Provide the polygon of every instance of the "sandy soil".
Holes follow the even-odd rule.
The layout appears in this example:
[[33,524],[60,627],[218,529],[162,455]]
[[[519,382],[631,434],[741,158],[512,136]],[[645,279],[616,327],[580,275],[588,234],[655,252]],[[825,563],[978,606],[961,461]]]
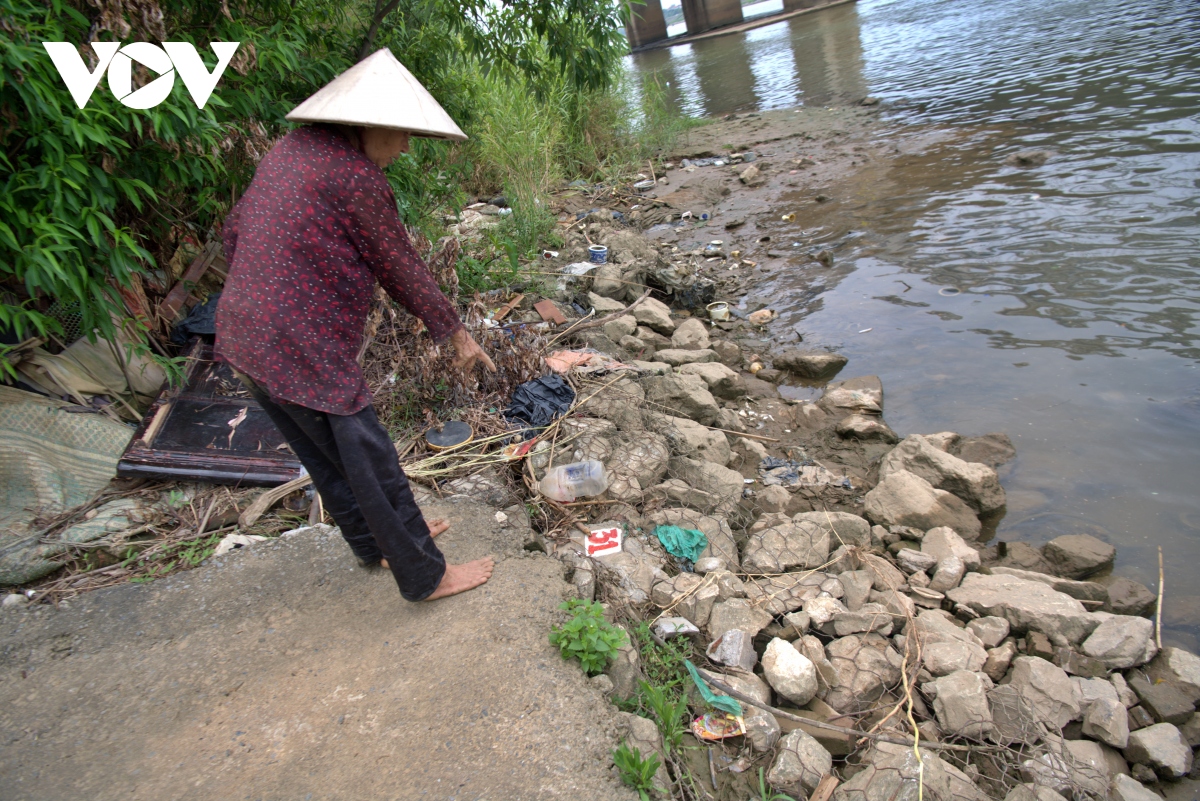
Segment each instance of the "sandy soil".
[[495,553],[499,558],[494,578],[480,590],[428,605],[403,602],[389,574],[359,569],[339,535],[297,534],[230,554],[200,568],[148,585],[131,585],[85,595],[64,608],[13,612],[0,616],[0,771],[3,799],[377,799],[633,799],[612,776],[610,753],[618,739],[613,708],[573,663],[564,662],[546,640],[568,588],[557,560],[522,551],[529,529],[523,523],[499,529],[489,508],[467,501],[433,505],[426,514],[449,517],[454,527],[438,541],[454,561]]

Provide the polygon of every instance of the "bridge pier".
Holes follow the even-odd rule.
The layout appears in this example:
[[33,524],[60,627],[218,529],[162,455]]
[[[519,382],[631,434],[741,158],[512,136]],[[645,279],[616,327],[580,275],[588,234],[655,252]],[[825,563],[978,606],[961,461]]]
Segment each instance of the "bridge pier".
[[714,28],[737,23],[743,21],[742,7],[739,0],[682,0],[682,8],[687,27],[688,34],[698,34]]
[[661,0],[646,0],[644,5],[630,5],[630,14],[626,26],[627,38],[631,49],[667,38],[667,29],[661,4]]

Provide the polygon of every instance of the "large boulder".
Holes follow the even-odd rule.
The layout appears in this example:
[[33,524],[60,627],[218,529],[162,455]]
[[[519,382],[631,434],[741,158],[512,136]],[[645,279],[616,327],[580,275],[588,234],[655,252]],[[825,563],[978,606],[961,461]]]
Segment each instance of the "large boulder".
[[[670,314],[670,309],[663,303],[653,298],[646,298],[634,308],[632,313],[638,323],[649,328],[662,335],[669,336],[674,332],[676,325]],[[616,296],[596,288],[597,293],[614,297]]]
[[965,461],[937,447],[932,436],[910,435],[884,457],[880,464],[880,477],[884,478],[896,472],[907,471],[928,481],[933,487],[950,492],[963,500],[977,513],[989,513],[1005,507],[1005,494],[994,469],[983,464]]
[[1115,558],[1116,548],[1091,535],[1085,534],[1070,534],[1052,539],[1043,546],[1042,552],[1056,574],[1073,579],[1082,579],[1111,567]]
[[691,350],[704,350],[709,348],[710,344],[709,332],[703,321],[695,316],[685,320],[677,326],[671,337],[673,348]]
[[791,643],[779,638],[774,638],[768,643],[761,660],[764,676],[773,689],[781,696],[799,706],[805,705],[816,695],[818,688],[817,672],[812,662],[798,651]]
[[992,573],[1010,575],[1027,580],[1041,582],[1060,592],[1082,601],[1094,601],[1104,604],[1109,598],[1107,588],[1100,583],[1068,579],[1046,573],[1000,565],[990,567]]
[[802,378],[816,380],[827,379],[837,374],[848,362],[848,358],[840,355],[823,351],[805,351],[793,349],[785,352],[775,357],[772,362],[775,369],[792,373]]
[[878,376],[863,376],[829,384],[815,406],[836,420],[855,414],[880,415],[883,408],[883,388]]
[[1177,727],[1169,723],[1159,723],[1130,733],[1124,756],[1129,762],[1148,765],[1162,778],[1170,780],[1178,780],[1188,775],[1192,766],[1193,757],[1191,748],[1182,735]]
[[[652,376],[643,380],[642,384],[645,400],[653,404],[654,410],[687,418],[704,425],[713,425],[719,417],[720,408],[704,381],[699,376],[684,374],[671,374],[660,376]],[[633,403],[631,398],[627,403]]]
[[936,693],[933,704],[938,723],[943,731],[980,740],[993,730],[992,715],[988,702],[987,687],[977,672],[966,670],[958,670],[935,680],[932,685]]
[[699,362],[695,363],[684,364],[678,367],[676,372],[685,375],[694,375],[701,378],[714,396],[726,399],[736,399],[746,394],[746,387],[739,374],[725,365],[717,362]]
[[1055,732],[1080,715],[1079,689],[1062,669],[1047,661],[1036,657],[1020,656],[1013,660],[1008,683],[994,688],[989,693],[992,716],[1000,736],[1007,741],[1031,741],[1038,737],[1038,724],[1044,724]]
[[724,511],[731,510],[741,498],[744,486],[741,474],[728,468],[713,462],[696,460],[681,456],[670,458],[668,470],[672,477],[686,482],[695,488],[711,494],[719,499],[718,509]]
[[618,447],[605,465],[609,477],[608,496],[613,499],[633,503],[640,502],[645,492],[660,482],[666,474],[670,452],[666,439],[660,435],[649,432],[644,432],[637,437]]
[[1080,602],[1039,582],[1028,581],[1007,575],[988,575],[968,573],[960,586],[945,593],[952,602],[966,606],[982,616],[990,615],[1006,619],[1014,632],[1021,634],[1031,630],[1042,632],[1056,645],[1071,645],[1082,642],[1101,622],[1086,610]]
[[870,708],[883,694],[886,689],[900,680],[903,658],[891,648],[887,640],[878,634],[850,635],[834,640],[826,646],[826,653],[835,675],[833,683],[825,701],[832,707],[843,712],[854,712]]
[[713,462],[723,466],[728,464],[732,456],[726,435],[701,425],[689,419],[649,411],[644,414],[646,428],[665,437],[673,453],[694,459]]
[[828,528],[810,520],[793,520],[752,532],[743,547],[742,564],[744,569],[751,572],[770,573],[780,573],[795,568],[818,568],[827,561],[830,551],[830,534]]
[[976,539],[981,531],[980,521],[972,509],[961,499],[949,492],[935,488],[926,480],[910,472],[900,470],[891,473],[866,495],[864,509],[867,518],[872,522],[883,526],[902,525],[925,530],[946,526],[965,536]]
[[1200,657],[1181,648],[1166,646],[1146,667],[1146,674],[1156,682],[1167,682],[1179,690],[1194,703],[1200,702]]
[[1114,614],[1142,616],[1153,608],[1156,601],[1156,595],[1143,584],[1125,577],[1109,575],[1095,579],[1107,589],[1108,601],[1102,610]]
[[814,524],[826,530],[829,534],[831,548],[854,545],[865,547],[871,545],[870,524],[860,516],[845,512],[821,511],[799,513],[792,518],[796,524]]
[[813,737],[800,729],[796,729],[784,737],[779,745],[779,751],[767,775],[767,781],[773,789],[799,797],[812,793],[825,775],[832,772],[832,754]]
[[737,570],[739,566],[737,546],[732,531],[724,517],[714,517],[692,509],[682,508],[667,508],[652,513],[645,518],[652,526],[671,525],[701,531],[706,537],[708,544],[697,561],[697,565],[709,558],[715,558],[722,561],[724,570]]
[[1082,652],[1088,656],[1101,660],[1110,670],[1122,670],[1141,665],[1151,660],[1158,651],[1153,639],[1154,621],[1140,617],[1114,615],[1103,621],[1081,645]]
[[833,801],[916,801],[921,798],[931,801],[985,801],[986,796],[964,775],[945,762],[932,751],[920,750],[920,759],[910,746],[875,741],[863,757],[863,769],[837,788],[833,796]]

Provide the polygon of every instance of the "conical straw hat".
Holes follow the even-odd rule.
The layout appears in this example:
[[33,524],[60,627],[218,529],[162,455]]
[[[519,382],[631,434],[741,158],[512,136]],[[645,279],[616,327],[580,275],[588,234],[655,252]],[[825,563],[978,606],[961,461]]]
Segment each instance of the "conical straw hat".
[[384,48],[374,53],[333,80],[286,115],[287,120],[302,122],[324,122],[387,128],[407,131],[415,135],[455,140],[467,140],[466,136],[439,104],[411,73],[396,59],[389,49]]

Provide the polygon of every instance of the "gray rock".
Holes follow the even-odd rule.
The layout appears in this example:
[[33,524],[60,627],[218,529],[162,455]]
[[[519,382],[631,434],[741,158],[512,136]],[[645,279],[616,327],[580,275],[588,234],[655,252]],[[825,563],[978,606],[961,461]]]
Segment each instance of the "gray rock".
[[1016,786],[1005,796],[1004,801],[1068,801],[1061,795],[1048,787],[1022,783]]
[[779,752],[767,774],[767,780],[774,790],[790,794],[797,797],[813,792],[824,776],[832,771],[832,754],[814,738],[799,728],[784,737],[780,743]]
[[674,332],[676,325],[670,314],[670,309],[663,303],[653,298],[647,298],[634,308],[633,315],[639,324],[646,326],[658,333],[668,336]]
[[675,417],[654,412],[645,412],[644,417],[646,428],[665,437],[672,452],[689,458],[717,463],[724,466],[730,462],[732,454],[727,439],[724,434],[714,431],[687,418]]
[[[720,408],[704,381],[699,376],[684,374],[672,374],[661,376],[652,376],[642,380],[642,386],[645,391],[645,399],[657,405],[655,408],[664,413],[671,413],[675,416],[684,417],[705,425],[713,425],[719,416]],[[633,404],[633,400],[628,400],[626,405]]]
[[880,477],[884,478],[896,472],[910,472],[924,479],[934,487],[950,492],[961,499],[976,512],[989,513],[1003,508],[1007,500],[994,469],[983,464],[964,461],[938,447],[931,436],[911,435],[885,456],[880,465]]
[[1078,690],[1081,710],[1086,713],[1092,704],[1101,700],[1109,700],[1120,703],[1120,699],[1117,691],[1112,683],[1102,678],[1087,678],[1072,676],[1071,680]]
[[1155,721],[1180,725],[1190,719],[1194,711],[1194,705],[1182,691],[1168,682],[1152,682],[1142,675],[1131,674],[1128,684],[1140,700],[1140,705],[1153,716]]
[[982,642],[972,631],[958,624],[946,613],[940,610],[926,610],[917,615],[908,634],[919,637],[924,647],[939,642],[960,642],[982,647]]
[[983,672],[995,682],[999,682],[1007,673],[1012,661],[1018,653],[1015,642],[1010,640],[995,648],[988,650]]
[[1146,614],[1153,609],[1156,601],[1156,594],[1142,584],[1124,577],[1110,575],[1096,580],[1105,586],[1108,596],[1108,603],[1103,607],[1103,611],[1109,612],[1120,615],[1134,615],[1138,616]]
[[639,653],[631,638],[627,637],[625,642],[618,650],[604,672],[612,682],[614,696],[623,699],[635,698],[639,689],[639,682],[644,678],[641,670]]
[[701,319],[694,317],[685,320],[678,325],[671,336],[671,341],[674,348],[693,350],[701,350],[708,349],[710,345],[710,339],[708,329]]
[[905,525],[927,530],[944,525],[972,538],[977,538],[982,527],[975,514],[966,503],[951,493],[935,488],[924,479],[907,471],[900,470],[890,474],[865,496],[864,512],[870,521],[882,525]]
[[1144,664],[1156,655],[1157,648],[1153,640],[1154,622],[1146,618],[1129,616],[1112,616],[1101,623],[1080,646],[1084,654],[1104,662],[1107,667],[1114,670],[1121,670]]
[[922,665],[935,677],[946,676],[959,671],[981,672],[987,659],[987,652],[980,646],[964,642],[934,642],[925,645],[922,652]]
[[1127,746],[1129,735],[1128,718],[1125,707],[1115,698],[1102,698],[1091,703],[1084,715],[1082,729],[1084,736],[1097,740],[1117,749],[1123,749]]
[[1123,676],[1119,673],[1113,673],[1109,679],[1116,691],[1118,698],[1126,709],[1136,706],[1138,702],[1136,694],[1129,687]]
[[770,573],[779,573],[795,568],[817,568],[826,562],[830,551],[830,534],[828,528],[810,520],[793,520],[752,532],[743,547],[742,564],[744,569],[751,572]]
[[1065,756],[1069,756],[1070,774],[1076,797],[1088,792],[1102,799],[1107,793],[1114,774],[1127,772],[1128,766],[1118,752],[1106,745],[1088,740],[1074,740],[1068,739],[1063,741],[1066,752]]
[[1007,620],[1001,617],[987,616],[967,622],[966,629],[978,637],[983,647],[988,649],[997,647],[1009,634],[1010,626]]
[[694,573],[681,573],[674,577],[657,583],[652,588],[651,601],[660,608],[690,620],[696,627],[703,627],[708,624],[712,609],[719,597],[719,590],[714,581],[708,580]]
[[781,486],[773,485],[764,488],[757,493],[756,502],[763,511],[769,513],[783,513],[792,501],[791,493]]
[[1042,659],[1020,655],[1013,660],[1009,683],[995,687],[989,694],[993,718],[1000,736],[1006,741],[1029,741],[1038,737],[1037,723],[1044,724],[1055,732],[1080,715],[1078,689],[1062,669]]
[[612,571],[618,580],[617,587],[632,603],[644,603],[648,601],[654,584],[668,577],[662,569],[663,563],[661,557],[646,548],[635,538],[628,538],[624,541],[622,552],[595,557],[602,565]]
[[958,670],[935,680],[933,684],[937,692],[933,704],[938,723],[943,731],[980,740],[992,731],[993,726],[986,688],[978,674],[967,670]]
[[903,571],[910,573],[929,570],[936,566],[938,560],[932,555],[911,549],[905,548],[899,550],[896,554],[896,561]]
[[752,671],[758,661],[758,657],[753,645],[754,635],[737,629],[732,629],[713,640],[706,650],[706,656],[714,662],[745,671]]
[[799,524],[812,523],[828,531],[832,548],[854,545],[865,547],[870,546],[870,525],[863,517],[845,512],[824,510],[813,512],[803,512],[793,516],[793,522]]
[[717,354],[710,349],[698,350],[672,349],[664,349],[655,351],[654,360],[676,367],[689,364],[700,363],[717,363]]
[[836,789],[833,796],[834,801],[916,801],[919,796],[930,801],[983,801],[986,797],[958,771],[951,772],[950,767],[933,752],[921,749],[919,762],[911,747],[876,741],[864,756],[862,769]]
[[763,673],[770,686],[780,695],[799,706],[807,704],[816,694],[818,689],[817,672],[812,662],[798,651],[791,643],[779,638],[774,638],[768,643],[762,658]]
[[622,311],[627,307],[623,302],[599,295],[594,292],[588,291],[587,296],[588,304],[595,309],[597,316],[601,316],[612,313]]
[[847,571],[840,574],[838,578],[844,589],[844,594],[842,600],[844,604],[851,612],[858,611],[869,598],[872,588],[873,577],[869,570],[859,570],[855,571]]
[[844,356],[823,351],[812,351],[788,350],[773,359],[772,364],[777,369],[792,373],[802,378],[815,379],[827,379],[838,373],[849,360]]
[[1015,448],[1011,440],[1005,433],[992,433],[976,437],[961,437],[949,447],[949,451],[954,455],[968,462],[977,462],[985,464],[993,468],[997,468],[1015,458],[1016,453]]
[[1194,713],[1185,721],[1177,726],[1181,733],[1190,746],[1194,749],[1200,746],[1200,715]]
[[810,599],[816,597],[820,592],[819,587],[806,583],[804,574],[790,573],[759,579],[749,579],[744,582],[747,598],[751,603],[772,615],[777,616],[797,611]]
[[806,613],[801,611],[799,612],[791,612],[784,615],[785,629],[785,639],[787,639],[789,634],[795,633],[793,639],[797,639],[803,636],[809,631],[811,624],[811,617]]
[[1129,762],[1149,765],[1162,779],[1177,780],[1187,776],[1191,769],[1193,756],[1191,749],[1176,726],[1168,723],[1160,723],[1132,732],[1127,746],[1124,750],[1124,756]]
[[608,498],[632,503],[641,502],[644,493],[660,482],[666,473],[670,451],[665,438],[660,435],[643,431],[637,439],[617,448],[604,465],[609,479]]
[[871,632],[876,632],[885,637],[892,635],[893,623],[891,614],[885,606],[872,603],[866,603],[861,606],[859,610],[842,612],[835,615],[833,619],[834,634],[838,637]]
[[714,639],[733,629],[738,629],[754,636],[771,622],[772,618],[770,614],[752,605],[748,600],[741,598],[730,598],[732,599],[717,602],[713,607],[708,626],[709,635]]
[[741,349],[736,343],[725,340],[712,340],[710,347],[718,353],[720,362],[725,365],[736,369],[741,366],[743,360]]
[[0,602],[0,608],[9,609],[20,609],[26,607],[28,603],[28,598],[24,595],[20,593],[10,593],[5,595],[2,602]]
[[686,375],[694,375],[701,378],[714,396],[726,399],[734,399],[739,398],[746,394],[746,387],[739,374],[725,365],[717,362],[701,362],[684,364],[677,368],[678,373]]
[[1143,786],[1140,782],[1127,775],[1118,774],[1113,779],[1110,791],[1110,801],[1162,801],[1161,797]]
[[698,628],[690,621],[683,617],[659,617],[654,623],[653,627],[656,634],[663,639],[671,639],[675,637],[695,635],[700,633]]
[[806,599],[803,603],[803,611],[809,615],[811,625],[815,628],[823,630],[828,629],[832,634],[832,625],[835,618],[840,614],[849,612],[844,605],[836,599],[828,596],[815,596]]
[[1107,603],[1109,597],[1107,588],[1103,585],[1095,582],[1067,579],[1045,573],[1000,565],[990,567],[992,574],[1010,575],[1027,580],[1043,583],[1058,591],[1082,601],[1097,601],[1101,603]]
[[[671,366],[664,363],[635,359],[629,361],[637,370],[640,375],[669,375],[672,371]],[[619,343],[621,347],[634,354],[639,353],[639,346],[636,344],[641,341],[631,337],[629,338],[623,338]]]
[[744,598],[746,594],[745,586],[739,577],[732,573],[725,570],[714,571],[720,596],[720,600],[724,601],[733,598]]
[[1166,646],[1146,667],[1146,674],[1154,680],[1168,682],[1182,692],[1194,703],[1200,701],[1200,657],[1181,648]]
[[826,646],[826,653],[835,675],[835,680],[825,700],[830,706],[843,712],[858,711],[869,708],[881,697],[886,687],[893,685],[901,676],[902,657],[890,648],[887,640],[876,634],[850,636],[835,640]]
[[662,740],[656,724],[650,720],[628,712],[617,712],[617,722],[626,730],[624,739],[628,745],[638,749],[644,758],[654,754],[659,757],[660,765],[654,777],[653,782],[657,786],[665,788],[670,787],[670,781],[663,755]]
[[627,336],[631,336],[637,330],[637,322],[632,315],[625,315],[623,316],[604,324],[603,329],[606,335],[611,339],[618,342],[623,338]]
[[1116,551],[1114,547],[1088,534],[1062,535],[1044,544],[1042,551],[1044,556],[1057,574],[1067,578],[1081,579],[1112,566]]
[[938,527],[926,532],[921,542],[921,551],[939,561],[951,556],[961,559],[967,571],[977,571],[981,563],[979,551],[971,546],[951,528],[945,527]]
[[939,560],[929,585],[930,589],[944,593],[958,586],[966,572],[966,566],[961,558],[951,555]]
[[881,414],[883,407],[883,388],[878,376],[864,376],[831,383],[827,387],[817,403],[817,407],[835,419],[840,419],[851,414]]
[[854,439],[866,442],[879,442],[887,444],[893,444],[899,441],[899,437],[880,417],[867,415],[855,414],[843,418],[836,426],[835,430],[838,435],[844,438]]
[[968,573],[959,587],[948,591],[947,596],[952,602],[966,606],[981,615],[1002,617],[1008,621],[1014,632],[1021,634],[1031,630],[1043,633],[1054,643],[1064,645],[1078,643],[1088,636],[1100,622],[1085,609],[1079,601],[1038,582],[1028,581],[1011,576]]
[[713,511],[724,512],[732,509],[741,498],[743,487],[743,479],[740,473],[713,462],[696,460],[681,456],[670,458],[668,470],[672,477],[686,482],[694,488],[710,494],[719,499],[719,506]]

